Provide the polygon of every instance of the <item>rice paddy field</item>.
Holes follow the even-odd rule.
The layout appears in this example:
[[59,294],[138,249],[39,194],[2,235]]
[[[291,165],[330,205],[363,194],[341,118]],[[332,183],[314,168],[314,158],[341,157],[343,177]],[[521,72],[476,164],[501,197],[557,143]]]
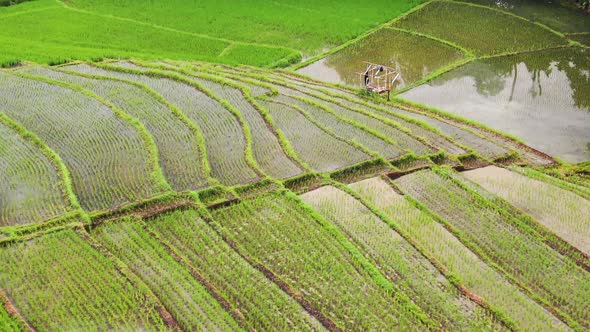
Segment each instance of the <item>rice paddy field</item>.
[[[0,3],[0,111],[0,331],[590,331],[590,117],[590,56],[585,37],[590,31],[590,18],[572,3],[519,0],[514,2],[430,0],[364,3],[355,1],[191,2],[185,0],[159,1],[34,0]],[[362,89],[363,60],[390,66],[400,74],[388,99]]]

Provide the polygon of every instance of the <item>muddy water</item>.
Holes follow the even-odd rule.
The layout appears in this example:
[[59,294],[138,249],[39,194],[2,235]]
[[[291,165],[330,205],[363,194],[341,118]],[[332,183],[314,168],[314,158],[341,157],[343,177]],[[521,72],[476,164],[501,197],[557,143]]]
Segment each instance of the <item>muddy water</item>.
[[497,8],[526,18],[532,21],[541,23],[561,32],[581,32],[590,31],[590,16],[586,14],[571,3],[574,1],[562,0],[469,0],[465,1]]
[[416,36],[390,29],[382,29],[372,34],[366,38],[306,67],[302,68],[298,72],[327,82],[358,86],[363,85],[363,79],[356,73],[364,71],[365,67],[363,61],[371,62],[389,66],[395,69],[401,73],[397,83],[397,89],[416,81],[436,70],[463,57],[462,52],[446,45],[430,39]]
[[473,62],[445,74],[431,82],[401,94],[402,98],[430,105],[484,124],[519,137],[532,147],[570,162],[580,162],[590,159],[590,51],[579,48],[563,49],[537,52]]

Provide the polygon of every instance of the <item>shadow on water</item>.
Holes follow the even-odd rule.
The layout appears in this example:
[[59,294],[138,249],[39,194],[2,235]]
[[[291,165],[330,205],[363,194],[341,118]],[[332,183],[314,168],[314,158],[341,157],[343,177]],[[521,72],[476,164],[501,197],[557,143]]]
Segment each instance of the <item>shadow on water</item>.
[[498,8],[526,18],[532,21],[541,23],[561,32],[568,33],[590,31],[590,15],[586,14],[571,1],[563,0],[462,0],[464,1]]
[[418,80],[438,69],[462,58],[464,53],[454,48],[433,40],[390,29],[382,29],[372,34],[366,38],[331,55],[299,70],[298,72],[327,82],[358,86],[362,85],[362,78],[356,73],[364,70],[364,61],[382,64],[393,68],[401,73],[396,88],[400,88]]
[[569,48],[537,52],[473,62],[443,75],[431,82],[403,93],[400,97],[430,105],[480,122],[494,128],[516,135],[533,147],[570,162],[578,162],[590,159],[590,50],[578,48]]

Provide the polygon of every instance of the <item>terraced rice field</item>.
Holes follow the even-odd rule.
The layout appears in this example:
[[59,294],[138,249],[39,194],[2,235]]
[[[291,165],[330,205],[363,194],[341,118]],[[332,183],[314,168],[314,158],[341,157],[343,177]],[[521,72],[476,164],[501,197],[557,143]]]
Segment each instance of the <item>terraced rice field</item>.
[[[465,56],[462,50],[429,38],[416,36],[410,33],[386,28],[378,31],[364,39],[333,54],[299,70],[298,73],[328,82],[357,86],[362,85],[362,80],[358,72],[363,71],[358,69],[360,63],[364,61],[386,65],[398,69],[401,75],[396,82],[395,87],[401,88],[417,81],[430,73],[461,59]],[[369,54],[365,54],[367,49],[374,50]]]
[[[487,7],[470,5],[448,1],[435,1],[394,23],[394,27],[416,31],[461,45],[471,52],[477,55],[490,55],[534,49],[539,49],[567,44],[565,40],[547,30],[528,21]],[[477,16],[478,28],[474,29],[473,23]]]
[[63,86],[42,81],[29,77],[23,77],[2,72],[0,76],[0,96],[3,107],[3,113],[46,142],[47,146],[57,153],[71,172],[74,189],[83,207],[90,210],[112,208],[129,201],[145,198],[159,193],[167,189],[168,185],[160,179],[161,171],[152,147],[153,139],[143,131],[143,127],[133,124],[129,116],[91,96]]
[[[31,66],[2,74],[4,92],[22,84],[24,97],[4,100],[2,132],[4,169],[18,173],[22,165],[35,165],[28,179],[6,175],[21,186],[7,185],[4,196],[20,200],[2,204],[4,225],[0,230],[0,244],[10,268],[0,269],[0,281],[5,307],[19,309],[8,316],[22,326],[49,331],[59,325],[74,329],[129,329],[144,328],[194,330],[389,330],[393,329],[498,330],[512,329],[559,330],[587,328],[589,265],[583,235],[587,213],[573,207],[588,205],[577,193],[515,173],[499,187],[475,176],[485,168],[464,173],[481,187],[451,170],[485,166],[497,160],[534,167],[555,161],[501,134],[405,104],[385,105],[365,100],[350,92],[285,72],[175,63],[111,62],[100,64],[77,64],[55,68]],[[86,295],[69,300],[44,296],[79,289],[82,278],[103,278]],[[543,213],[543,200],[552,201],[560,189],[573,203]],[[501,195],[524,187],[530,181],[537,183],[534,197]],[[378,174],[396,177],[395,184],[376,177],[346,186],[334,179],[352,182]],[[18,259],[31,268],[41,263],[48,267],[33,274],[15,266]],[[47,291],[39,286],[59,275],[69,276]],[[54,265],[70,252],[83,253],[66,266]],[[122,302],[115,310],[85,299]],[[88,305],[94,308],[75,320],[78,311],[62,311]],[[74,125],[85,128],[77,137],[62,134]],[[101,290],[108,285],[137,292]],[[39,118],[52,126],[37,126]],[[427,166],[435,171],[413,171]],[[98,155],[111,158],[106,165]]]
[[[590,331],[590,195],[588,155],[588,49],[584,46],[585,22],[569,8],[543,1],[502,2],[433,0],[391,3],[377,11],[350,1],[277,1],[264,4],[201,1],[197,7],[180,0],[165,3],[136,1],[38,0],[0,8],[0,21],[11,26],[0,32],[1,51],[0,68],[0,331]],[[364,60],[382,62],[402,73],[390,101],[352,86]],[[55,66],[27,63],[24,59],[63,64]],[[548,19],[547,10],[555,10],[561,16]],[[96,29],[80,29],[85,21]]]
[[[64,196],[65,190],[58,168],[51,159],[52,155],[44,154],[41,147],[23,138],[24,133],[17,131],[12,122],[0,123],[0,152],[3,157],[0,162],[0,179],[2,183],[0,213],[0,225],[5,226],[29,223],[34,220],[43,220],[60,215],[68,211],[70,204]],[[6,120],[0,117],[0,121]]]
[[145,289],[131,282],[121,271],[118,263],[97,250],[85,240],[87,236],[68,229],[7,247],[3,247],[0,254],[4,263],[0,280],[7,297],[11,299],[30,325],[42,330],[84,330],[117,329],[121,330],[152,329],[162,329],[165,325],[156,308],[159,304]]

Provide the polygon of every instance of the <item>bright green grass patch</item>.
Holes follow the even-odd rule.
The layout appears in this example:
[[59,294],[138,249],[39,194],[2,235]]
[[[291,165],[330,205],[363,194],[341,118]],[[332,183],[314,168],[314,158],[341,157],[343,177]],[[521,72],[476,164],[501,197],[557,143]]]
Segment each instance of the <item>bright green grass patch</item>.
[[[83,60],[106,57],[133,57],[145,59],[160,59],[164,58],[190,60],[198,60],[236,64],[242,63],[260,66],[274,64],[285,58],[284,66],[299,59],[297,52],[284,48],[253,45],[232,45],[230,41],[154,27],[147,24],[140,24],[105,16],[99,16],[62,7],[56,7],[37,11],[31,10],[21,15],[7,15],[3,18],[1,12],[3,28],[0,32],[0,38],[11,39],[6,43],[0,44],[0,53],[4,54],[0,59],[4,64],[20,60],[26,60],[46,63],[77,59]],[[39,1],[37,7],[42,8],[55,2]],[[46,54],[42,51],[47,44],[50,51]],[[30,44],[33,50],[28,50]]]
[[186,262],[214,286],[222,298],[230,304],[231,309],[241,315],[248,330],[265,331],[321,331],[321,324],[310,315],[292,298],[285,293],[262,273],[251,265],[229,246],[223,239],[201,216],[200,212],[190,209],[182,211],[179,210],[159,215],[152,219],[147,221],[148,228],[158,234],[161,240],[179,255]]
[[95,230],[91,233],[111,252],[131,268],[161,300],[179,324],[185,331],[208,330],[237,331],[241,330],[236,322],[224,309],[200,282],[192,276],[188,268],[175,260],[163,245],[150,235],[144,228],[141,223],[129,218],[124,218],[119,221],[109,223]]
[[71,6],[85,10],[118,16],[186,31],[245,42],[262,43],[293,48],[308,54],[317,54],[323,49],[341,44],[380,24],[385,23],[424,1],[412,0],[398,1],[376,0],[369,5],[355,0],[303,1],[296,2],[285,0],[263,2],[252,0],[243,1],[235,0],[225,1],[207,0],[198,2],[182,0],[154,1],[131,0],[76,0],[68,2]]
[[0,271],[0,285],[30,324],[37,330],[81,330],[86,331],[109,330],[131,331],[142,330],[164,330],[164,323],[155,309],[155,303],[141,290],[135,287],[119,272],[115,263],[93,248],[72,230],[65,230],[7,247],[0,248],[0,260],[2,264]]
[[565,39],[541,27],[522,19],[487,8],[448,2],[434,2],[394,23],[396,27],[412,30],[427,34],[456,43],[472,51],[477,55],[490,55],[551,47],[566,44]]
[[17,332],[22,330],[21,324],[14,317],[10,316],[2,305],[0,305],[0,329],[1,331],[10,332]]
[[343,330],[427,330],[430,319],[400,291],[381,275],[379,271],[336,229],[323,220],[292,194],[274,193],[265,195],[225,208],[213,211],[213,216],[221,231],[236,244],[237,249],[263,265],[279,278],[289,285],[292,290],[301,296]]

